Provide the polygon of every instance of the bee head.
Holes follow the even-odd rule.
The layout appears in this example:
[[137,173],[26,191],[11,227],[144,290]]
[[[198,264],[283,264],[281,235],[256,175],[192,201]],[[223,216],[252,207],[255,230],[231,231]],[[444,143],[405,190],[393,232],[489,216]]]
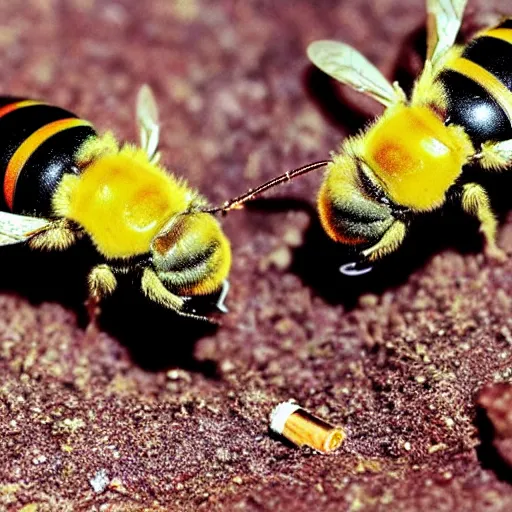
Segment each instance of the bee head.
[[375,181],[369,168],[358,158],[352,154],[343,154],[335,157],[328,167],[325,179],[320,189],[318,197],[318,208],[322,225],[329,236],[334,240],[348,245],[373,244],[378,242],[394,222],[395,217],[392,205],[381,186]]
[[150,248],[154,270],[159,278],[169,290],[181,296],[207,295],[220,289],[229,272],[231,261],[231,251],[229,243],[216,219],[211,214],[203,212],[187,212],[174,217],[166,224],[152,241]]

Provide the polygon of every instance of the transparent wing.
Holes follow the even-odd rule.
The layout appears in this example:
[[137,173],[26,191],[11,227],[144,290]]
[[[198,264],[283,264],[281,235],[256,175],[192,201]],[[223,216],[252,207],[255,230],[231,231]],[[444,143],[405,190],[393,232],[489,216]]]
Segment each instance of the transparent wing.
[[458,32],[460,28],[463,15],[467,0],[427,0],[427,59],[432,61],[433,63],[453,45]]
[[152,159],[155,157],[159,141],[159,134],[160,130],[158,116],[158,107],[152,89],[145,83],[138,92],[136,108],[137,123],[140,131],[140,142],[141,146],[146,152],[149,158]]
[[33,236],[34,232],[43,228],[50,224],[49,220],[41,218],[20,215],[4,212],[0,212],[0,246],[12,245],[13,244],[25,242]]
[[325,40],[312,42],[308,47],[307,52],[310,61],[327,74],[339,81],[352,87],[356,90],[369,95],[386,106],[399,102],[402,98],[398,92],[376,67],[372,64],[360,53],[350,46],[340,42]]

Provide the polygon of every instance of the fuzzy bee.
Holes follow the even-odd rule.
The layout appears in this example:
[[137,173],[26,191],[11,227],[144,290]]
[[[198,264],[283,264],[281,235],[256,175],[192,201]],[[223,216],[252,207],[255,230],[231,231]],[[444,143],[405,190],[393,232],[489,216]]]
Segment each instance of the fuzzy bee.
[[26,242],[32,249],[49,251],[66,249],[82,237],[89,237],[103,261],[91,269],[88,276],[89,299],[88,305],[90,316],[94,317],[99,301],[116,290],[118,274],[131,274],[139,280],[142,291],[150,299],[179,314],[204,319],[188,307],[188,298],[220,292],[217,308],[225,312],[224,300],[229,287],[227,279],[231,262],[230,244],[214,216],[206,212],[207,202],[199,193],[158,165],[159,124],[157,107],[150,87],[142,86],[137,97],[137,119],[140,132],[140,148],[129,144],[120,145],[110,132],[99,136],[90,123],[63,109],[37,101],[10,97],[0,97],[0,177],[3,181],[3,193],[0,198],[0,246]]
[[370,269],[355,266],[377,260],[397,249],[405,238],[409,224],[415,216],[440,208],[449,197],[458,199],[464,211],[478,219],[485,242],[485,253],[502,261],[506,256],[496,243],[497,222],[491,208],[487,192],[480,184],[468,180],[463,171],[466,166],[475,165],[485,170],[505,170],[512,164],[512,19],[505,19],[497,26],[482,31],[464,46],[453,45],[460,27],[466,0],[427,0],[427,57],[423,71],[416,81],[409,99],[397,82],[391,84],[366,58],[353,48],[340,42],[326,40],[313,42],[307,49],[308,58],[320,69],[340,82],[372,97],[386,107],[385,113],[359,134],[344,141],[339,152],[333,153],[331,161],[320,162],[288,173],[224,204],[224,211],[238,207],[261,191],[327,164],[327,171],[317,199],[318,211],[323,228],[333,240],[359,249],[359,261],[342,266],[342,272],[355,275]]

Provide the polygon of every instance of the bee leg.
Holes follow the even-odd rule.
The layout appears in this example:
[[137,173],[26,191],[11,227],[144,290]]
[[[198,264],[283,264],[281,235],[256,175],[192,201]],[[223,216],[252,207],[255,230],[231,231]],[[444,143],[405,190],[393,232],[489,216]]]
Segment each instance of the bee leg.
[[86,303],[89,319],[88,331],[96,330],[97,325],[96,321],[100,311],[99,304],[102,298],[113,293],[117,285],[117,281],[112,269],[106,264],[101,264],[94,267],[90,272],[87,279],[88,280],[89,296]]
[[186,299],[174,294],[167,289],[154,271],[149,268],[145,268],[142,277],[141,282],[142,290],[149,299],[163,306],[172,310],[179,315],[197,319],[211,323],[215,323],[207,317],[186,312],[185,309]]
[[480,232],[483,234],[485,242],[485,253],[488,258],[501,262],[507,261],[507,257],[506,252],[499,248],[496,242],[496,234],[498,223],[491,209],[489,199],[486,191],[481,185],[474,183],[468,183],[463,186],[462,195],[462,208],[468,213],[476,217],[480,223]]
[[481,151],[475,156],[483,168],[493,170],[504,170],[512,165],[512,139],[511,139],[495,143],[497,142],[487,142],[482,144]]
[[49,251],[60,250],[65,250],[75,243],[83,234],[81,230],[76,228],[68,219],[59,219],[44,227],[34,232],[28,243],[32,249]]
[[228,280],[224,280],[222,284],[222,287],[221,292],[217,301],[216,306],[221,313],[226,313],[229,311],[226,305],[225,304],[225,300],[230,288],[230,284]]
[[405,237],[406,231],[406,225],[401,221],[395,220],[388,230],[384,234],[380,240],[375,244],[362,252],[363,256],[370,261],[375,261],[396,250],[400,245]]

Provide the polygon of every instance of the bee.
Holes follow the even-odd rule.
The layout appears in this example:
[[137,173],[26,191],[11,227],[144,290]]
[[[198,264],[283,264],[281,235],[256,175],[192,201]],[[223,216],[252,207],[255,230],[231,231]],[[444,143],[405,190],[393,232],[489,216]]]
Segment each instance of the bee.
[[312,42],[306,51],[313,64],[338,81],[372,97],[386,107],[384,114],[359,134],[345,140],[339,152],[333,154],[331,160],[293,171],[224,204],[224,210],[240,207],[245,201],[254,197],[255,193],[314,169],[327,165],[326,173],[317,198],[319,216],[324,230],[335,241],[352,246],[359,252],[359,261],[343,265],[340,270],[347,274],[356,275],[372,269],[357,267],[375,261],[396,250],[403,241],[410,223],[415,216],[438,209],[450,198],[457,199],[465,212],[476,217],[484,238],[486,254],[499,260],[505,259],[505,254],[496,244],[497,221],[491,208],[488,195],[483,186],[466,178],[463,172],[464,166],[475,165],[485,170],[504,170],[512,164],[512,19],[506,19],[496,26],[480,32],[465,46],[453,45],[460,27],[466,0],[427,0],[427,56],[424,68],[416,82],[409,99],[396,81],[393,85],[359,52],[346,44],[328,40]]
[[0,201],[0,246],[26,242],[31,249],[50,251],[67,249],[82,237],[88,237],[100,256],[100,262],[90,270],[87,278],[89,294],[87,305],[92,321],[96,317],[100,300],[115,291],[119,275],[128,274],[137,279],[144,294],[151,300],[181,315],[207,320],[188,306],[189,298],[219,292],[217,309],[226,312],[224,301],[229,288],[228,275],[231,263],[230,244],[215,217],[206,211],[208,204],[204,197],[158,164],[160,155],[157,150],[160,130],[156,101],[150,87],[144,84],[137,95],[136,117],[140,135],[140,148],[130,144],[120,145],[112,133],[98,134],[90,123],[61,108],[38,101],[11,97],[0,98],[0,179],[4,180]]

